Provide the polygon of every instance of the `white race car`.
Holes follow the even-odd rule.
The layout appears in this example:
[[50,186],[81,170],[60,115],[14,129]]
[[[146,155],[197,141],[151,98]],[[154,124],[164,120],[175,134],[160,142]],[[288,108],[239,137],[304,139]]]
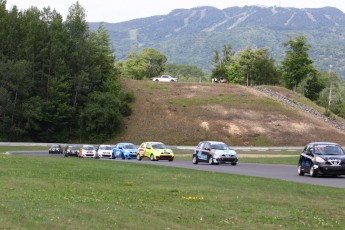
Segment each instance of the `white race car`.
[[105,157],[111,158],[110,157],[112,156],[112,152],[113,148],[109,145],[100,145],[97,151],[97,153],[100,158]]

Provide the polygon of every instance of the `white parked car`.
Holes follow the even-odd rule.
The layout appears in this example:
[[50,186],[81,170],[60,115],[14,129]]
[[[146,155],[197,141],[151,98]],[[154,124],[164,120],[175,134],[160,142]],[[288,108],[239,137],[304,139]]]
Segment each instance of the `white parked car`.
[[160,82],[174,82],[178,81],[178,78],[167,75],[161,75],[163,76],[153,78],[153,81]]
[[100,145],[97,151],[98,155],[100,158],[105,157],[111,158],[109,157],[111,157],[113,148],[109,145]]

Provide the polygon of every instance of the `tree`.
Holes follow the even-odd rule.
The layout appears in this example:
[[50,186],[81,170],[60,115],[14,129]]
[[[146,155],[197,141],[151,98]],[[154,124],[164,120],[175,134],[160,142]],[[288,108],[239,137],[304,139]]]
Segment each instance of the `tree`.
[[307,43],[305,35],[299,35],[298,37],[292,38],[288,41],[282,44],[286,47],[288,47],[281,67],[282,71],[282,76],[284,80],[286,87],[290,89],[296,90],[296,87],[301,83],[303,79],[307,78],[308,75],[316,72],[313,66],[313,61],[309,57],[308,51],[311,46]]
[[219,54],[219,51],[217,50],[214,51],[214,56],[212,62],[214,68],[212,71],[211,77],[220,79],[221,77],[226,78],[227,74],[227,69],[226,67],[232,63],[234,59],[234,51],[232,51],[232,47],[229,43],[229,45],[224,45],[224,46],[222,50],[222,54]]
[[205,79],[205,74],[202,69],[194,65],[185,64],[167,63],[165,66],[165,73],[174,76],[178,77],[180,81],[198,82],[206,80]]
[[145,48],[142,52],[138,54],[136,49],[132,49],[132,50],[127,56],[127,60],[124,66],[124,71],[125,75],[133,79],[141,80],[143,79],[156,77],[157,76],[164,72],[165,64],[167,60],[166,56],[158,51],[154,49],[150,48]]
[[167,59],[165,55],[159,52],[159,51],[152,48],[146,48],[139,54],[139,58],[143,58],[148,65],[147,76],[147,78],[151,78],[156,77],[162,73],[164,72],[165,64],[167,61]]
[[[308,98],[313,101],[317,101],[320,95],[320,92],[326,87],[326,83],[325,82],[322,78],[322,75],[320,73],[309,75],[305,82],[305,86],[303,88],[303,94]],[[302,82],[301,86],[303,84]]]

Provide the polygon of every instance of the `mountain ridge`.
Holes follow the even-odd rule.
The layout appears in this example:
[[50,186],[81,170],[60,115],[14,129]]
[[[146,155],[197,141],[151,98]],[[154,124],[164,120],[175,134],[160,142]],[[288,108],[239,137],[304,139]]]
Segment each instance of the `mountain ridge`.
[[[234,50],[238,51],[249,46],[255,48],[268,48],[272,55],[278,63],[282,60],[285,53],[284,42],[288,40],[288,35],[304,34],[311,45],[310,54],[317,67],[322,70],[328,70],[330,66],[343,75],[345,71],[344,59],[345,49],[345,14],[337,8],[330,7],[318,8],[308,8],[300,9],[296,8],[248,6],[240,7],[229,7],[222,10],[211,6],[202,6],[189,9],[176,9],[165,15],[159,15],[117,23],[104,23],[116,52],[118,60],[124,59],[133,46],[140,50],[147,47],[154,48],[165,54],[170,62],[181,64],[194,64],[209,72],[212,68],[211,62],[214,50],[221,49],[224,45],[231,44]],[[89,23],[91,29],[96,29],[100,23]]]

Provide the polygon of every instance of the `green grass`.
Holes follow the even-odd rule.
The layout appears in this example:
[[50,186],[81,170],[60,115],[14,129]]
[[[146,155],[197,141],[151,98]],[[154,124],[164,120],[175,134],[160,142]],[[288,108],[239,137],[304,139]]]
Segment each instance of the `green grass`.
[[345,222],[343,215],[345,206],[343,199],[344,189],[308,185],[269,179],[167,167],[117,161],[56,157],[32,157],[0,155],[0,229],[165,229],[320,229],[343,229]]

